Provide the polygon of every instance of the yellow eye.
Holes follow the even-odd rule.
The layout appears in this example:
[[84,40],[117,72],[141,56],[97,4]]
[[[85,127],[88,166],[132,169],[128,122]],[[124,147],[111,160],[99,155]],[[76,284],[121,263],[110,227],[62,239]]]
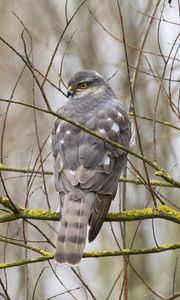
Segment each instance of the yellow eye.
[[84,83],[82,83],[78,86],[82,89],[86,89],[88,86],[88,84],[83,82]]

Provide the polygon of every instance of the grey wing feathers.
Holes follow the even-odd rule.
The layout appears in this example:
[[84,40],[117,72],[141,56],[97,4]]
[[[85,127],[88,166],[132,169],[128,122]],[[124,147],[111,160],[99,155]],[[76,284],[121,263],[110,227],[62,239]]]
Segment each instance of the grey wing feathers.
[[109,195],[97,194],[96,197],[94,204],[93,211],[92,216],[91,214],[90,223],[89,221],[90,228],[89,232],[88,237],[89,242],[93,241],[96,237],[102,225],[106,215],[109,209],[111,203],[112,197]]
[[[103,223],[107,213],[112,200],[115,196],[117,188],[118,182],[118,178],[123,167],[127,154],[123,151],[111,145],[106,143],[104,146],[104,151],[101,157],[101,163],[96,167],[97,171],[97,178],[99,175],[99,180],[94,181],[94,187],[96,187],[97,195],[91,217],[90,224],[89,237],[89,241],[92,241],[97,235]],[[124,109],[120,104],[115,101],[117,103],[112,107],[107,107],[107,111],[106,109],[97,113],[97,126],[96,130],[105,136],[112,140],[129,147],[129,143],[131,135],[131,125],[128,117]]]

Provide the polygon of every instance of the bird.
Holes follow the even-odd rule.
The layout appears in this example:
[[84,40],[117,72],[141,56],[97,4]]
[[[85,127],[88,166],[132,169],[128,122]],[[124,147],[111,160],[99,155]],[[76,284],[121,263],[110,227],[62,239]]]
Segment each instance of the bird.
[[[112,201],[115,197],[117,190],[119,178],[127,157],[127,152],[110,144],[103,140],[62,119],[57,117],[52,128],[52,146],[54,162],[54,177],[55,189],[59,193],[60,201],[60,225],[55,253],[54,257],[56,262],[62,264],[70,266],[76,266],[80,263],[84,250],[88,233],[88,238],[89,242],[93,241],[98,234],[101,228]],[[81,70],[74,74],[68,83],[67,94],[68,100],[60,106],[57,112],[59,116],[66,118],[78,123],[108,139],[128,147],[132,144],[133,134],[132,125],[124,106],[122,102],[118,99],[105,78],[100,74],[93,70]]]

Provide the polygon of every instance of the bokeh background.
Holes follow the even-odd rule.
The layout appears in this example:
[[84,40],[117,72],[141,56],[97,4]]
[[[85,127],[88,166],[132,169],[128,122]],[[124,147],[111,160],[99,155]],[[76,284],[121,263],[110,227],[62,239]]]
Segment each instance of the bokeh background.
[[[86,1],[78,10],[70,24],[66,27],[67,23],[80,5],[82,1],[32,0],[9,0],[0,2],[0,35],[9,45],[0,40],[0,98],[18,101],[46,108],[42,93],[28,68],[18,54],[29,60],[40,83],[46,73],[55,48],[61,36],[62,37],[46,81],[43,88],[51,107],[55,112],[66,99],[65,95],[67,82],[76,71],[83,69],[93,69],[104,75],[115,92],[129,110],[131,99],[120,16],[119,6],[122,14],[130,74],[130,81],[133,90],[134,108],[136,115],[139,135],[134,150],[139,152],[139,138],[143,148],[143,154],[149,159],[157,162],[178,181],[180,181],[180,116],[179,71],[180,67],[179,42],[180,9],[178,1],[137,1],[130,0],[117,2],[105,0]],[[9,296],[12,300],[37,299],[77,299],[81,300],[88,299],[144,299],[148,300],[163,299],[176,299],[167,297],[180,292],[180,265],[178,260],[179,250],[156,254],[131,256],[127,271],[126,292],[122,290],[124,277],[123,272],[124,261],[122,257],[115,257],[92,259],[84,258],[75,270],[56,265],[53,261],[0,270],[0,277]],[[1,162],[10,167],[53,171],[50,134],[54,120],[53,116],[20,105],[0,102]],[[86,251],[99,249],[108,250],[117,250],[118,246],[112,233],[113,229],[120,246],[137,248],[154,247],[158,244],[178,242],[180,233],[178,225],[169,221],[156,219],[137,222],[126,222],[126,228],[116,224],[105,223],[96,240],[91,244],[86,246]],[[18,205],[30,208],[41,208],[57,210],[59,203],[58,195],[55,191],[52,175],[24,174],[20,172],[1,171],[0,195],[7,194]],[[1,223],[0,234],[53,252],[58,228],[58,222],[33,221],[29,223],[19,220],[8,223]],[[127,209],[153,207],[152,195],[146,186],[129,183],[120,183],[121,191],[126,188],[126,196],[119,191],[110,210],[119,210],[120,205]],[[30,257],[37,257],[34,252],[9,244],[0,242],[0,262],[11,262]],[[158,196],[168,205],[179,211],[180,199],[178,188],[156,186],[154,196]],[[139,176],[147,180],[142,161],[129,155],[129,161],[127,167],[127,178],[134,180]],[[151,168],[147,166],[149,178],[160,180]],[[125,242],[121,237],[125,229]],[[0,295],[5,295],[1,285]],[[17,52],[13,51],[8,45],[12,46]],[[135,118],[131,115],[132,123]]]

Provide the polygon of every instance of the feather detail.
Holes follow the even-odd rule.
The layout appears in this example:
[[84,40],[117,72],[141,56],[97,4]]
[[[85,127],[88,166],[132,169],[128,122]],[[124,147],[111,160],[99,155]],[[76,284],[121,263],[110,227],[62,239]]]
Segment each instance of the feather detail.
[[63,203],[62,214],[61,212],[62,218],[60,224],[60,228],[57,241],[57,245],[55,255],[55,260],[59,263],[73,266],[78,264],[82,256],[85,245],[87,233],[87,227],[91,213],[94,201],[95,195],[94,193],[87,193],[83,192],[79,189],[74,189],[64,196]]
[[93,241],[96,237],[103,224],[105,218],[110,206],[112,198],[111,195],[107,195],[97,194],[96,200],[94,203],[94,205],[91,218],[90,221],[90,228],[89,232],[88,237],[89,242]]

